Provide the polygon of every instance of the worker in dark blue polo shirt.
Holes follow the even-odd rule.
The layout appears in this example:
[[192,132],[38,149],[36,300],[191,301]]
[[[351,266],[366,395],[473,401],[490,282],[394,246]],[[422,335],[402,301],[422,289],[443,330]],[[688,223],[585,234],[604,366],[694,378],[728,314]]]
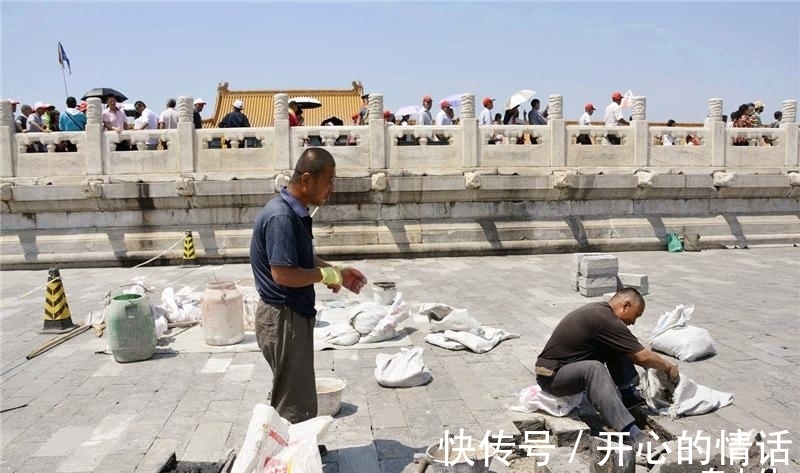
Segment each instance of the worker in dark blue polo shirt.
[[314,284],[321,282],[337,293],[342,286],[358,294],[367,281],[364,275],[355,268],[333,266],[316,255],[313,245],[312,222],[307,206],[311,204],[319,206],[329,199],[334,189],[335,161],[329,152],[321,148],[308,148],[300,156],[288,186],[268,202],[257,217],[251,243],[250,259],[256,285],[260,298],[255,320],[257,343],[274,373],[271,404],[282,417],[294,424],[317,416],[317,400],[314,368],[313,331],[316,313]]

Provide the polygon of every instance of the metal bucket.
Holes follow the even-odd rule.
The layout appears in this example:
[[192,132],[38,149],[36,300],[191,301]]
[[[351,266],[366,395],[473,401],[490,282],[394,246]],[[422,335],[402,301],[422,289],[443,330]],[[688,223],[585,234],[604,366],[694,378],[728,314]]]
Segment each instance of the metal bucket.
[[[462,450],[454,451],[452,448],[445,456],[445,450],[439,448],[439,444],[436,443],[429,446],[426,450],[426,455],[430,463],[429,468],[433,473],[489,473],[491,464],[496,452],[490,446],[488,452],[474,445],[472,451],[467,449],[462,455]],[[471,464],[465,460],[465,456],[469,458],[472,462]],[[456,458],[458,456],[458,462],[452,463]]]

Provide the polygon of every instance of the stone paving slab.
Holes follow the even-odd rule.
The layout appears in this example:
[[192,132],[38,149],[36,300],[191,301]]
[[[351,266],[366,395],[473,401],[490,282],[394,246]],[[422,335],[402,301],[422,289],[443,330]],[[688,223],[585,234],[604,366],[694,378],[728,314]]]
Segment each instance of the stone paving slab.
[[[174,450],[180,460],[199,454],[222,458],[227,448],[240,448],[254,403],[265,401],[272,379],[261,353],[160,353],[147,361],[118,365],[109,354],[97,354],[107,343],[89,331],[30,361],[24,357],[51,337],[40,333],[47,271],[0,271],[0,407],[28,406],[0,414],[1,472],[154,472]],[[462,429],[474,435],[517,429],[513,421],[535,416],[507,411],[520,389],[534,383],[533,363],[555,324],[570,310],[600,298],[584,298],[571,288],[572,254],[527,256],[367,260],[346,262],[361,268],[370,280],[394,280],[412,308],[427,301],[465,308],[482,323],[521,334],[521,338],[505,341],[488,353],[453,352],[423,343],[424,329],[409,333],[410,340],[425,349],[424,358],[435,379],[427,386],[397,390],[379,387],[373,377],[375,354],[397,352],[397,348],[316,352],[316,374],[347,379],[342,408],[324,440],[331,452],[325,459],[325,472],[337,473],[381,472],[394,473],[414,471],[412,456],[443,436],[444,431]],[[703,385],[734,393],[734,404],[709,415],[679,419],[657,418],[658,425],[673,435],[701,430],[718,439],[720,431],[760,429],[768,433],[787,430],[792,443],[788,457],[797,461],[800,438],[800,352],[796,341],[800,332],[800,250],[788,246],[742,250],[713,250],[694,253],[640,252],[617,253],[620,271],[647,275],[650,285],[646,313],[632,329],[644,342],[660,315],[680,304],[696,304],[693,324],[709,330],[718,347],[718,355],[695,363],[679,363],[680,370]],[[246,280],[253,278],[248,265],[225,266],[67,269],[60,271],[74,322],[81,322],[89,312],[100,310],[105,292],[116,293],[138,275],[157,288],[189,286],[199,291],[212,279]],[[525,471],[506,468],[495,460],[491,471]],[[320,286],[320,298],[331,299]]]

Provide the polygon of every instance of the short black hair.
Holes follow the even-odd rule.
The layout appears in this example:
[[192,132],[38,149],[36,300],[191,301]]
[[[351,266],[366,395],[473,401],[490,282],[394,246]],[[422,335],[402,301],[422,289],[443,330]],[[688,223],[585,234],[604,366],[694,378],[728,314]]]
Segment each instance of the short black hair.
[[174,108],[176,105],[176,100],[173,98],[172,98],[168,100],[167,105],[168,108]]
[[68,108],[75,108],[77,104],[76,98],[72,96],[68,96],[66,100],[66,104]]
[[667,126],[674,126],[676,124],[675,120],[671,119],[669,119],[667,123]]
[[645,307],[645,303],[644,299],[641,294],[638,290],[632,287],[626,287],[617,291],[617,292],[612,298],[622,297],[640,306],[644,309]]
[[146,106],[144,102],[140,100],[135,102],[134,107],[137,108],[141,106],[146,108]]
[[778,111],[774,112],[774,118],[777,120],[781,120],[782,118],[782,113],[781,111]]
[[298,159],[290,182],[298,183],[303,174],[308,173],[313,177],[319,177],[327,168],[335,168],[335,161],[330,152],[322,148],[316,147],[312,147],[304,150]]

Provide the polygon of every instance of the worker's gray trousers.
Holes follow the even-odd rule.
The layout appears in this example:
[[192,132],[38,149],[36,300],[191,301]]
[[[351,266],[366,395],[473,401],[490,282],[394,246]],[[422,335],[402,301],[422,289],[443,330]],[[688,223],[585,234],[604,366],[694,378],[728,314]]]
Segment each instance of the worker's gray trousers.
[[626,427],[635,421],[623,403],[619,390],[638,385],[638,377],[633,362],[625,355],[608,362],[608,367],[604,363],[594,360],[579,361],[562,366],[553,377],[537,376],[537,381],[543,390],[557,396],[563,396],[575,394],[586,391],[589,400],[597,410],[607,425],[618,431],[622,431]]
[[317,413],[317,398],[314,366],[313,333],[315,318],[302,316],[287,306],[272,305],[259,301],[256,312],[255,325],[257,343],[273,372],[273,382],[271,396],[271,404],[283,418],[294,424],[316,417]]

